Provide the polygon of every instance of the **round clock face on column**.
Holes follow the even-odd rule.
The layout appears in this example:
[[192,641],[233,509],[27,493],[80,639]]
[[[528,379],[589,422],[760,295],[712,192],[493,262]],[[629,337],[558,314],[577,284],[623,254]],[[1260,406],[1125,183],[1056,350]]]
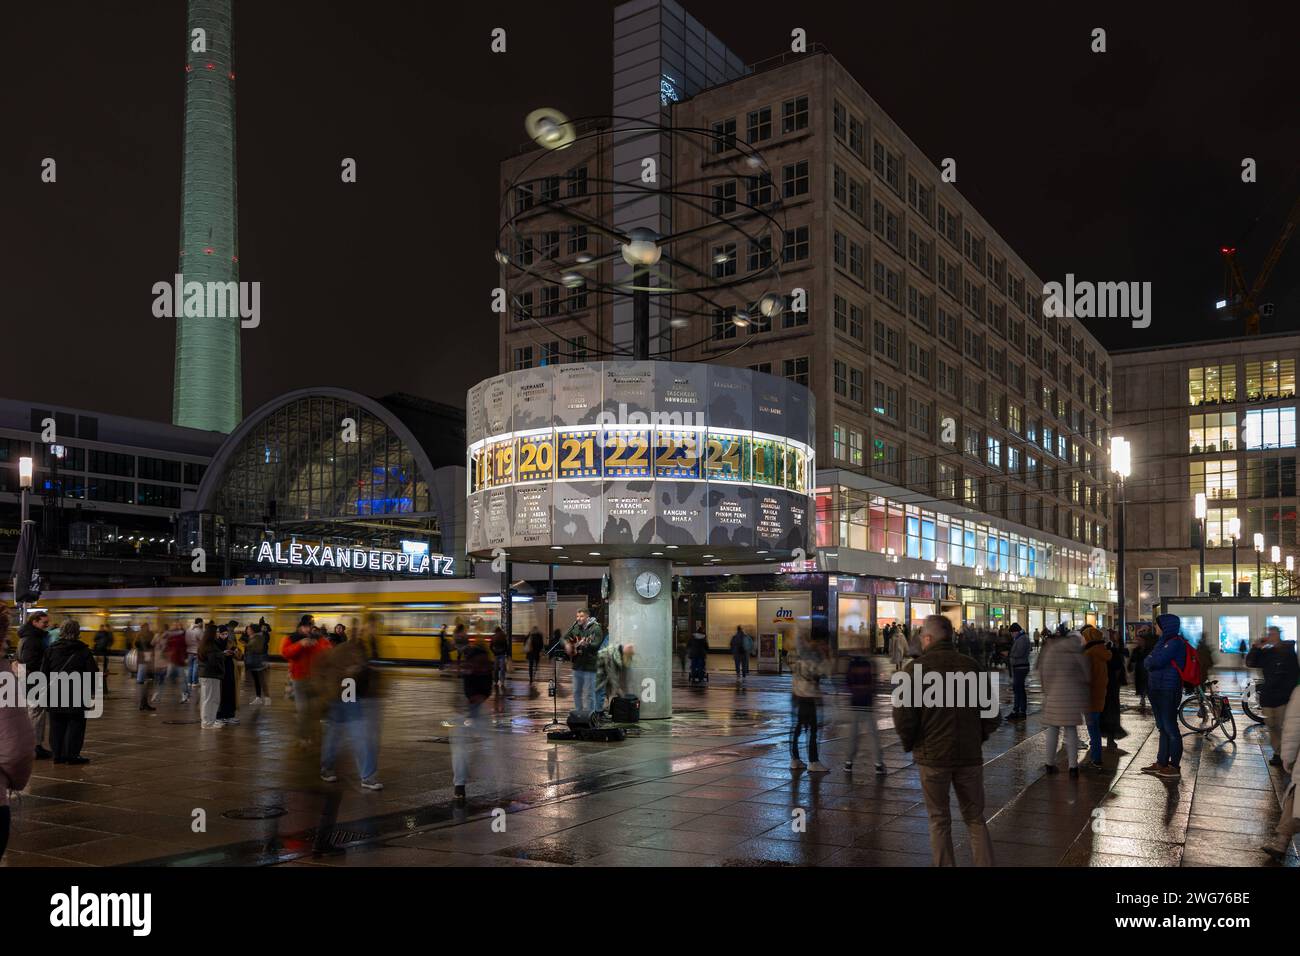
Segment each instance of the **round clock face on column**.
[[647,599],[653,599],[659,594],[662,586],[662,582],[658,576],[652,572],[647,571],[638,575],[635,581],[635,586],[638,593],[643,597]]

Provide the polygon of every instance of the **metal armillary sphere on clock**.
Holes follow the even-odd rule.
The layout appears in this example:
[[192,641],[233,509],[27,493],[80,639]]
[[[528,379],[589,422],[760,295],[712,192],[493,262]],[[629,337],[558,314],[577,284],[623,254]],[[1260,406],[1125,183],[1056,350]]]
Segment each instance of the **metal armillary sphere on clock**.
[[[761,153],[745,142],[704,129],[664,127],[641,120],[612,116],[571,120],[552,108],[530,112],[524,128],[541,150],[505,186],[496,258],[502,267],[512,310],[549,339],[562,339],[570,360],[578,356],[578,345],[545,324],[520,297],[521,286],[556,290],[551,300],[558,302],[559,290],[582,291],[596,303],[628,298],[632,302],[633,336],[631,347],[614,343],[594,326],[582,329],[589,342],[580,351],[590,359],[674,359],[714,339],[714,323],[720,319],[739,328],[766,327],[786,309],[790,292],[781,283],[780,262],[786,234],[782,190]],[[561,197],[552,177],[534,175],[535,166],[555,150],[568,149],[604,136],[669,135],[674,157],[698,150],[709,160],[698,165],[711,171],[689,180],[674,180],[669,169],[625,182],[589,174],[581,195]],[[674,231],[663,236],[646,227],[619,228],[619,214],[649,200],[666,204]],[[555,218],[548,218],[541,229],[534,223],[539,209],[553,213],[572,227],[587,229],[587,249],[563,255],[556,241]],[[667,317],[667,327],[652,343],[649,322],[652,299]],[[737,181],[748,184],[742,197]],[[632,271],[615,268],[624,262]]]

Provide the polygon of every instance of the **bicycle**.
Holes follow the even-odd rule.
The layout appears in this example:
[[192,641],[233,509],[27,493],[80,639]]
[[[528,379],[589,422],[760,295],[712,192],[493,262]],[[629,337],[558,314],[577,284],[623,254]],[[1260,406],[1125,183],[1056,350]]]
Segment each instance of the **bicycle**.
[[1259,694],[1263,684],[1262,680],[1256,678],[1249,680],[1242,695],[1241,702],[1243,711],[1254,721],[1261,724],[1265,723],[1262,706],[1259,701]]
[[1229,699],[1215,689],[1218,685],[1218,680],[1209,680],[1186,694],[1179,707],[1179,720],[1186,727],[1195,733],[1207,736],[1216,729],[1222,728],[1224,734],[1229,741],[1235,740],[1237,730]]

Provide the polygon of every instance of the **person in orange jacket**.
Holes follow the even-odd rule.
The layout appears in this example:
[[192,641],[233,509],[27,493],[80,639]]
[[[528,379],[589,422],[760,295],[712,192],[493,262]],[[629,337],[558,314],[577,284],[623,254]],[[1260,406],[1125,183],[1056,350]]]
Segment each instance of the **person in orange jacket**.
[[297,710],[297,731],[300,744],[306,745],[310,743],[312,721],[316,711],[315,695],[311,681],[316,659],[330,648],[328,641],[312,637],[313,616],[309,614],[302,617],[296,631],[285,638],[280,649],[281,656],[288,662],[290,678],[294,689],[294,699]]

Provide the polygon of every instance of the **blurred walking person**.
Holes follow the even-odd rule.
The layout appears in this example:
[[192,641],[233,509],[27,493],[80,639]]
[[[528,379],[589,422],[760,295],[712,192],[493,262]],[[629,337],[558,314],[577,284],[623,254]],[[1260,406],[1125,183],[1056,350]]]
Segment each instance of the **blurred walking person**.
[[905,752],[911,752],[917,765],[928,814],[932,861],[935,866],[955,866],[950,801],[955,790],[959,811],[969,831],[974,865],[994,866],[992,843],[984,816],[985,802],[982,745],[996,725],[997,719],[983,717],[978,700],[944,700],[936,707],[922,695],[924,680],[918,673],[965,674],[971,678],[944,679],[944,685],[951,687],[964,680],[971,687],[979,678],[979,666],[974,659],[954,649],[952,621],[941,615],[929,615],[921,627],[922,654],[904,670],[911,692],[905,706],[893,706],[894,723]]
[[[87,764],[90,760],[80,755],[86,731],[86,708],[92,706],[98,668],[91,650],[80,638],[80,625],[75,619],[69,619],[60,626],[60,640],[47,650],[41,669],[46,676],[50,715],[50,740],[55,764]],[[79,675],[71,678],[56,679],[56,675]]]
[[511,655],[511,640],[502,627],[498,625],[495,629],[491,638],[490,647],[493,657],[494,684],[504,693],[506,687],[506,677]]
[[492,666],[487,649],[476,643],[467,646],[460,664],[462,675],[462,687],[465,698],[465,715],[463,720],[458,720],[451,735],[454,799],[459,804],[465,804],[472,763],[473,751],[481,747],[494,748],[488,718],[484,714],[483,704],[492,696],[494,688]]
[[100,625],[93,639],[93,651],[101,660],[101,670],[104,675],[103,693],[107,697],[107,679],[109,672],[108,656],[112,646],[112,633],[109,629],[106,621]]
[[204,636],[204,626],[202,617],[196,617],[193,622],[186,630],[185,636],[188,671],[185,692],[181,702],[188,702],[191,694],[198,687],[199,673],[199,646]]
[[749,673],[749,660],[753,646],[753,638],[745,632],[742,626],[738,625],[736,631],[731,637],[730,646],[738,686],[743,687]]
[[134,647],[136,654],[136,678],[138,689],[138,709],[150,711],[155,710],[150,701],[150,692],[156,673],[155,636],[147,623],[142,623],[138,629],[134,642]]
[[890,659],[895,672],[901,670],[908,657],[908,642],[899,629],[891,625],[887,628],[889,635]]
[[374,623],[369,624],[349,639],[345,636],[316,664],[318,693],[325,709],[325,723],[322,740],[320,778],[327,783],[338,782],[335,765],[340,737],[347,734],[360,778],[360,785],[366,790],[382,790],[384,785],[377,779],[378,751],[377,684],[372,663],[371,638]]
[[1259,698],[1272,751],[1270,766],[1282,766],[1282,733],[1289,702],[1300,678],[1300,669],[1294,644],[1282,641],[1279,627],[1269,626],[1260,640],[1256,641],[1245,658],[1245,666],[1263,670],[1263,683],[1259,690]]
[[[792,723],[790,736],[791,770],[808,769],[811,774],[828,772],[829,768],[820,762],[818,744],[818,711],[822,696],[820,681],[829,671],[828,665],[817,647],[801,634],[796,637],[796,656],[791,664],[792,684]],[[805,765],[800,756],[799,741],[804,729],[807,733],[810,763]]]
[[1038,659],[1037,664],[1043,696],[1042,720],[1045,726],[1045,771],[1049,774],[1057,773],[1056,752],[1063,731],[1070,777],[1078,777],[1078,727],[1089,704],[1091,663],[1083,654],[1082,636],[1077,632],[1058,632],[1048,637]]
[[875,670],[869,657],[857,656],[851,659],[846,676],[846,683],[849,695],[850,735],[848,756],[844,765],[845,772],[851,772],[859,749],[859,739],[865,730],[868,757],[873,763],[877,774],[886,774],[886,768],[881,758],[881,748],[878,729],[873,709]]
[[1283,861],[1300,824],[1300,804],[1296,800],[1296,782],[1297,759],[1300,754],[1300,686],[1295,686],[1292,691],[1284,712],[1280,742],[1280,750],[1275,750],[1274,756],[1279,758],[1284,772],[1291,778],[1284,793],[1280,816],[1273,839],[1261,848],[1278,862]]
[[[11,816],[9,791],[21,791],[27,786],[33,770],[37,743],[33,722],[25,710],[12,706],[0,706],[0,861],[2,861],[9,837]],[[0,673],[8,672],[16,676],[12,662],[7,659],[10,620],[7,611],[0,605]]]
[[528,678],[530,686],[534,684],[537,673],[539,671],[544,641],[542,633],[535,624],[529,631],[525,641],[525,649],[528,666]]
[[294,689],[293,696],[297,710],[297,734],[300,745],[306,746],[310,743],[313,725],[317,718],[317,705],[310,680],[315,660],[329,648],[329,642],[312,637],[313,620],[311,615],[303,615],[295,632],[285,638],[281,647],[281,655],[289,664],[290,678]]
[[1134,690],[1138,697],[1140,711],[1145,709],[1148,693],[1148,675],[1144,663],[1147,652],[1147,647],[1145,639],[1140,639],[1130,656],[1129,669],[1133,674]]

